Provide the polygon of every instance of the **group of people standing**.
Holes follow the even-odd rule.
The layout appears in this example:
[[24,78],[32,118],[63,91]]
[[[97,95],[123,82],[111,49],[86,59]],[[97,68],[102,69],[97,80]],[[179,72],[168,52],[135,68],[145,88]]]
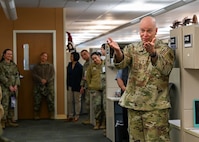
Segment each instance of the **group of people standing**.
[[[122,52],[118,44],[111,38],[107,38],[107,45],[114,50],[114,63],[116,68],[121,69],[128,67],[128,79],[126,78],[127,74],[123,72],[122,75],[125,79],[125,86],[121,86],[122,91],[124,91],[119,103],[122,107],[127,108],[128,120],[128,126],[129,142],[170,142],[169,131],[169,110],[171,106],[170,104],[168,90],[169,75],[173,67],[174,60],[175,58],[173,50],[160,40],[156,38],[157,28],[155,18],[148,16],[140,20],[139,28],[141,41],[127,45]],[[81,53],[82,58],[86,61],[83,66],[79,63],[80,55],[76,52],[71,52],[70,58],[71,60],[67,67],[67,96],[68,112],[66,121],[78,121],[80,116],[81,106],[81,96],[84,92],[86,100],[88,115],[88,120],[83,122],[85,124],[90,124],[89,116],[90,114],[90,102],[91,102],[94,110],[94,115],[96,123],[93,129],[97,130],[106,128],[106,79],[105,60],[102,55],[105,44],[101,52],[94,52],[90,55],[87,50],[82,50]],[[6,49],[3,53],[2,58],[0,61],[0,82],[2,90],[2,105],[5,112],[0,125],[5,128],[6,124],[10,126],[18,126],[13,120],[13,107],[12,96],[17,97],[17,91],[20,84],[19,72],[16,65],[12,60],[12,50]],[[42,96],[48,95],[47,98],[49,103],[48,107],[52,117],[54,114],[54,88],[53,90],[54,71],[53,66],[47,62],[47,53],[41,53],[41,63],[33,69],[33,76],[34,80],[37,84],[34,92],[36,95],[35,105],[34,109],[36,113],[35,115],[36,119],[39,111]],[[39,77],[36,73],[43,75]],[[47,73],[51,74],[48,77]],[[127,115],[124,116],[126,119]],[[90,100],[92,97],[92,102]]]
[[[2,57],[0,61],[0,96],[2,107],[0,107],[1,113],[1,129],[5,129],[7,126],[16,127],[18,126],[14,118],[14,110],[16,106],[16,101],[18,97],[18,89],[20,85],[20,74],[17,66],[13,61],[13,51],[10,49],[5,49],[2,54]],[[33,71],[32,69],[33,75],[33,79],[35,83],[33,92],[34,96],[34,103],[35,119],[39,119],[39,113],[41,105],[41,101],[43,97],[46,97],[47,99],[48,104],[48,108],[51,114],[50,115],[51,118],[54,117],[54,69],[53,65],[47,62],[48,55],[46,52],[42,52],[40,56],[40,62],[34,66]],[[2,141],[8,141],[10,140],[2,139]],[[2,135],[2,130],[0,131]]]
[[[80,52],[82,59],[86,61],[84,63],[82,66],[79,62],[80,55],[76,52],[71,52],[70,57],[71,63],[70,61],[67,67],[67,91],[68,89],[67,98],[68,112],[66,121],[78,121],[81,109],[82,104],[81,103],[82,95],[84,95],[85,99],[86,107],[86,111],[88,114],[86,120],[81,123],[86,124],[90,124],[90,103],[92,103],[93,108],[94,109],[95,125],[93,129],[97,130],[100,129],[105,129],[106,127],[105,100],[106,91],[105,80],[105,62],[102,54],[104,54],[103,50],[105,49],[105,45],[106,44],[102,45],[102,51],[100,52],[96,51],[90,54],[88,50],[85,50],[85,49]],[[90,100],[91,97],[92,101],[92,102]]]
[[[167,44],[156,38],[157,29],[155,17],[147,16],[140,21],[139,30],[141,41],[127,45],[122,51],[119,45],[111,38],[107,38],[107,45],[114,50],[114,64],[117,69],[122,69],[116,79],[123,93],[119,101],[119,105],[123,107],[124,118],[125,136],[126,140],[132,142],[170,142],[169,129],[169,110],[171,106],[169,98],[168,88],[169,84],[169,76],[172,69],[175,57],[174,52]],[[90,56],[92,60],[91,64],[86,64],[87,69],[83,73],[82,78],[87,84],[83,86],[91,97],[94,108],[94,114],[96,122],[94,129],[100,129],[105,121],[105,98],[106,94],[105,89],[106,85],[105,80],[105,62],[100,57],[100,52],[93,52]],[[82,51],[81,55],[88,51]],[[83,88],[81,88],[81,92],[83,92]]]
[[[13,54],[11,49],[5,49],[3,53],[2,57],[0,61],[0,72],[1,70],[0,78],[0,82],[3,94],[2,103],[5,113],[3,118],[1,124],[4,129],[5,125],[6,124],[12,126],[18,126],[18,124],[13,120],[14,114],[14,108],[16,104],[16,101],[18,93],[18,88],[20,85],[20,74],[16,64],[13,62],[12,58]],[[39,119],[39,114],[41,107],[41,102],[43,97],[47,98],[48,107],[50,118],[54,118],[54,74],[55,74],[54,70],[54,66],[50,63],[48,61],[48,55],[45,51],[40,54],[40,59],[39,63],[36,64],[32,70],[32,76],[34,83],[34,87],[33,91],[34,97],[34,113],[35,111],[34,117],[35,119]]]
[[[120,74],[116,79],[123,78],[123,84],[118,83],[123,93],[119,101],[119,105],[123,107],[125,128],[127,129],[125,137],[131,142],[170,142],[169,129],[169,111],[171,107],[169,96],[169,77],[175,59],[174,52],[167,44],[156,38],[157,29],[155,17],[147,16],[140,20],[139,29],[141,41],[127,45],[122,51],[118,44],[111,38],[107,38],[107,45],[114,50],[114,64],[117,69],[123,69]],[[102,82],[106,79],[104,77],[105,72],[104,68],[106,63],[100,58],[100,52],[93,52],[90,56],[93,62],[87,67],[86,72],[84,70],[82,78],[87,84],[85,88],[91,97],[94,108],[94,114],[96,122],[94,129],[99,129],[103,125],[103,121],[105,117],[105,108],[104,101],[106,100],[104,97],[106,84]],[[84,88],[80,88],[81,91]],[[124,69],[128,69],[128,71]]]

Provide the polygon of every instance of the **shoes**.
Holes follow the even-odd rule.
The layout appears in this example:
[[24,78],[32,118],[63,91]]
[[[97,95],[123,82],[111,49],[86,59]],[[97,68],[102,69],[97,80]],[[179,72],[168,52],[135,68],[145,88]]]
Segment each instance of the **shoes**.
[[75,122],[79,120],[79,117],[76,117],[72,120]]
[[11,140],[4,137],[0,136],[0,142],[15,142]]
[[90,123],[90,120],[86,120],[82,122],[82,124],[87,125],[91,124]]
[[68,118],[63,121],[67,122],[72,122],[73,120],[73,118]]
[[54,112],[50,112],[50,117],[49,118],[53,120],[54,118],[55,120],[55,117]]
[[95,130],[99,130],[100,128],[100,122],[98,121],[96,121],[96,123],[94,127],[92,128]]
[[102,129],[106,129],[106,126],[104,125],[102,125],[98,128]]
[[102,122],[100,126],[100,129],[106,129],[106,124],[105,120],[103,121]]
[[12,120],[8,120],[8,123],[7,121],[6,126],[17,127],[20,125],[16,123],[11,121]]
[[35,120],[39,120],[41,118],[39,116],[35,116],[34,118]]
[[106,129],[103,129],[103,134],[106,138]]
[[40,119],[39,112],[35,111],[34,114],[34,118],[35,120],[39,120]]

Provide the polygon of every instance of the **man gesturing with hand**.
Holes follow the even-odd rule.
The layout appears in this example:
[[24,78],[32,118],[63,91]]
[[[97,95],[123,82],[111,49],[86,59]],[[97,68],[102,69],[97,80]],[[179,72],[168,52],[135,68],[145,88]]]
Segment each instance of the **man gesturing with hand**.
[[169,100],[168,87],[169,79],[169,75],[173,67],[174,59],[174,54],[173,50],[160,40],[156,38],[157,29],[156,24],[156,20],[152,17],[148,16],[143,18],[142,18],[139,24],[139,32],[141,40],[140,42],[133,43],[126,46],[122,52],[119,46],[112,38],[108,38],[107,42],[110,47],[114,49],[114,62],[115,66],[119,69],[129,66],[129,75],[127,84],[126,89],[119,102],[122,107],[128,108],[128,120],[129,142],[170,142],[169,133],[169,110],[171,106]]

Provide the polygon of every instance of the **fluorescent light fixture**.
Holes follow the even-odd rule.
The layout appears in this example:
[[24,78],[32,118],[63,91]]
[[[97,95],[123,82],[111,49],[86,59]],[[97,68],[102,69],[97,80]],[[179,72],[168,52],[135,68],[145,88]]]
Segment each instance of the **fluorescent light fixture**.
[[130,21],[131,24],[136,24],[140,22],[140,18],[136,18]]
[[16,20],[17,19],[17,15],[16,11],[15,4],[14,0],[0,0],[1,5],[5,14],[8,19],[12,20]]
[[153,12],[152,11],[152,15],[155,16],[160,15],[166,12],[166,10],[164,8]]
[[165,7],[165,4],[156,3],[158,4],[145,3],[142,1],[135,1],[137,2],[132,1],[132,3],[126,4],[121,4],[117,6],[112,10],[117,11],[130,11],[128,12],[133,11],[138,11],[143,12],[156,10],[161,8]]
[[188,1],[188,3],[196,0],[182,0],[187,3]]

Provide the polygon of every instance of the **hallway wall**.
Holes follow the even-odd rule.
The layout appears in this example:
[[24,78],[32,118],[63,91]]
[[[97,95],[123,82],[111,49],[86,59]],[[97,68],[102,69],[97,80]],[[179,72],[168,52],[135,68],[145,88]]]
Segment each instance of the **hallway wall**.
[[3,11],[0,7],[0,52],[1,54],[4,49],[9,48],[13,49],[13,30],[56,30],[56,46],[57,52],[56,50],[57,70],[56,68],[57,74],[57,111],[58,117],[63,117],[65,116],[64,101],[65,86],[64,81],[65,83],[64,72],[65,67],[64,62],[64,48],[65,50],[64,43],[64,22],[63,9],[61,8],[17,8],[17,11],[18,19],[14,21],[8,20],[5,16]]

